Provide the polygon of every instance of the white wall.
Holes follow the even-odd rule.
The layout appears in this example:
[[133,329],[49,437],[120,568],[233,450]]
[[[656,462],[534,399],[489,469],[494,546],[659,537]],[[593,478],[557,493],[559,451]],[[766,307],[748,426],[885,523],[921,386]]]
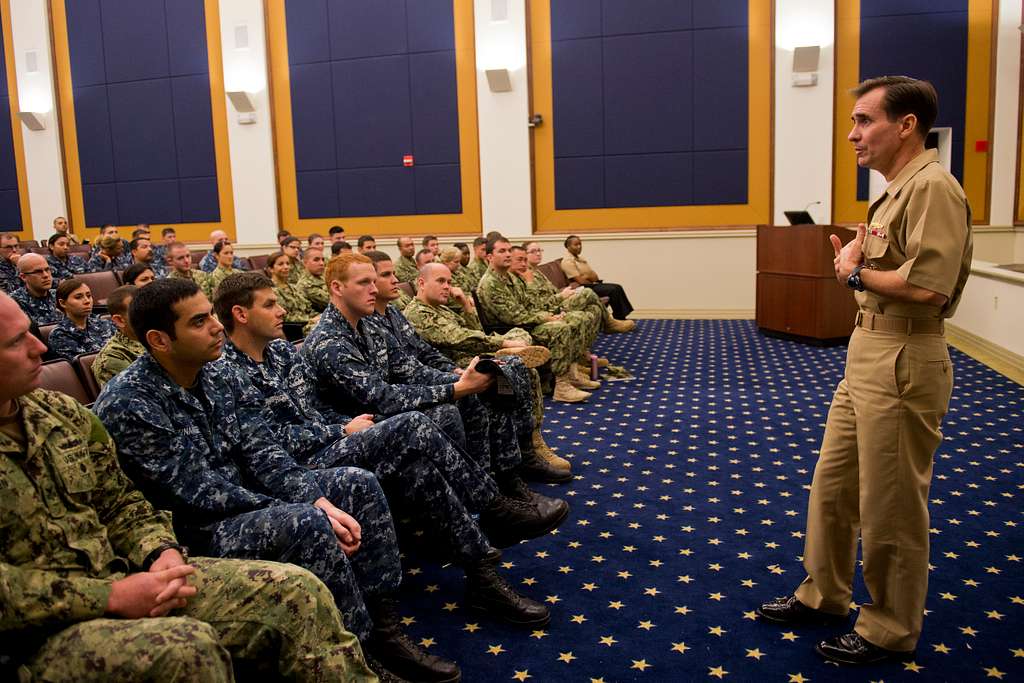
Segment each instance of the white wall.
[[[834,3],[817,0],[776,0],[775,30],[776,34],[775,65],[774,159],[774,224],[788,224],[783,211],[807,209],[818,223],[831,223],[834,66]],[[791,84],[793,50],[796,46],[817,45],[821,47],[817,86],[795,87]]]
[[[239,124],[239,116],[228,100],[227,112],[237,240],[243,243],[271,243],[275,241],[279,223],[277,202],[271,112],[268,85],[264,11],[262,0],[220,0],[220,20],[225,86],[226,91],[242,90],[250,93],[256,104],[255,123]],[[236,31],[240,27],[247,35],[248,47],[236,46]]]
[[1003,0],[999,4],[998,14],[994,114],[994,130],[991,142],[992,168],[991,180],[992,186],[990,224],[994,226],[1013,226],[1018,136],[1018,107],[1020,80],[1021,38],[1022,3]]
[[954,325],[997,347],[1004,349],[1020,357],[1024,357],[1024,307],[1024,274],[995,268],[994,264],[975,261],[971,274],[955,315],[950,321]]
[[[59,215],[68,216],[63,168],[63,159],[55,109],[56,102],[49,19],[46,3],[36,0],[10,0],[12,38],[20,111],[42,112],[45,116],[46,128],[40,131],[31,131],[21,123],[24,148],[29,201],[32,218],[32,234],[35,239],[46,239],[53,233],[52,220]],[[26,52],[36,52],[37,72],[29,73],[26,68]]]

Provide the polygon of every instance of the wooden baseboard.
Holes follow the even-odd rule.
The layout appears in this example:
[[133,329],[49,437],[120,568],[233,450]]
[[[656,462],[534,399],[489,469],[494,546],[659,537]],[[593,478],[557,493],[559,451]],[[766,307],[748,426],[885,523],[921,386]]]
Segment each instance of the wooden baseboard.
[[754,319],[754,309],[637,309],[630,315],[630,319],[655,319],[662,320],[685,319],[697,319],[701,320],[714,319],[726,319],[730,320],[747,319]]
[[946,333],[947,341],[957,349],[1011,379],[1019,384],[1024,385],[1024,357],[962,328],[946,322]]

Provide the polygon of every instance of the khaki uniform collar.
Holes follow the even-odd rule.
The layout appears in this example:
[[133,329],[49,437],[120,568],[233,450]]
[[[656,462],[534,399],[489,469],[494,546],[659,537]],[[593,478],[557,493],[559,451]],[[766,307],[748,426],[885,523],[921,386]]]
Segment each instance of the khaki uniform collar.
[[913,177],[926,166],[931,163],[938,162],[938,154],[936,149],[927,149],[909,161],[893,180],[886,188],[885,193],[892,197],[897,196],[904,185]]

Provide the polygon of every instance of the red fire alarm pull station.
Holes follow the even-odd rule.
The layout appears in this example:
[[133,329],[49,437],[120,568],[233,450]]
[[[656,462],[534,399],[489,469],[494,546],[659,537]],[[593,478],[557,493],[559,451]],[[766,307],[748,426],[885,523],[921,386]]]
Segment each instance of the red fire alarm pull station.
[[988,151],[988,140],[976,140],[975,145],[976,152],[984,153]]
[[414,158],[412,154],[407,154],[403,156],[403,166],[408,167],[414,167]]

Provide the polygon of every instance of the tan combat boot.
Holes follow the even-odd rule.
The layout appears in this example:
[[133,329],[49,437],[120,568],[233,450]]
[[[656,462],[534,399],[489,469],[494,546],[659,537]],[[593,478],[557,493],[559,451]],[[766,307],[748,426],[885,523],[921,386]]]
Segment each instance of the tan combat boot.
[[528,368],[536,368],[545,364],[550,358],[550,351],[546,347],[533,345],[524,347],[506,348],[500,349],[493,354],[496,356],[518,356]]
[[599,381],[590,380],[586,375],[581,372],[578,366],[571,365],[568,375],[572,385],[579,389],[586,390],[591,390],[599,388],[601,385]]
[[540,429],[535,429],[532,434],[532,443],[534,451],[538,458],[549,464],[553,468],[567,472],[571,470],[571,463],[566,459],[559,456],[548,446],[544,440]]
[[553,400],[560,402],[573,403],[584,401],[591,396],[589,393],[578,389],[573,385],[569,379],[568,375],[556,379],[553,396]]
[[632,331],[636,326],[635,321],[629,320],[619,320],[613,317],[611,313],[605,309],[605,313],[603,321],[602,330],[607,333],[623,333]]

